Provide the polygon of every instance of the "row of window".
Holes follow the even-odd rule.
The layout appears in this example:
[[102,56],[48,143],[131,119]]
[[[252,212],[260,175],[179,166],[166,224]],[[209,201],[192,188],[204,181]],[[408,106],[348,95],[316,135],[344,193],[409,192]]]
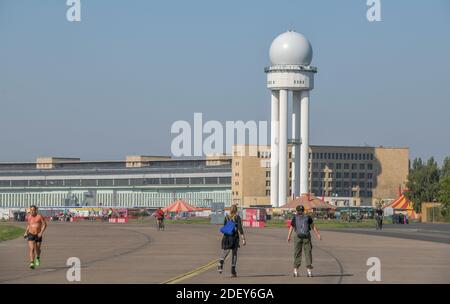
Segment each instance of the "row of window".
[[347,170],[373,170],[373,164],[369,163],[370,164],[361,163],[359,164],[355,163],[349,164],[351,163],[323,163],[313,162],[312,166],[314,170],[315,169],[325,169],[327,166],[329,169],[333,169],[340,170],[342,169]]
[[[332,191],[324,191],[321,189],[313,189],[313,193],[317,195],[323,195],[328,197],[332,196],[349,197],[356,197],[358,193],[356,192],[358,191],[344,190],[339,190],[331,192]],[[372,191],[367,191],[361,190],[363,191],[359,191],[359,197],[370,197],[374,196]],[[270,196],[270,190],[266,190],[266,196]]]
[[[373,161],[375,156],[371,153],[336,153],[320,152],[322,153],[316,152],[318,153],[309,153],[309,159],[320,160],[352,160]],[[257,158],[270,158],[271,156],[270,151],[257,151]],[[289,152],[288,156],[290,160],[292,157],[292,152]]]
[[271,157],[271,153],[268,151],[262,151],[264,152],[258,151],[257,153],[257,157],[260,158],[269,158]]
[[362,189],[365,188],[369,188],[369,189],[373,188],[373,182],[350,182],[346,181],[342,182],[327,182],[313,181],[312,183],[312,187],[314,188],[318,187],[329,188],[347,188],[360,186],[358,187]]
[[[312,166],[313,170],[317,170],[321,169],[322,170],[327,168],[333,170],[364,170],[369,170],[369,171],[373,170],[373,164],[360,163],[360,164],[355,163],[349,164],[351,163],[323,163],[313,162]],[[292,168],[292,162],[289,163],[289,168]],[[270,163],[267,164],[269,164],[268,168],[270,168]]]
[[[357,197],[358,193],[357,191],[346,190],[326,191],[321,190],[323,189],[316,188],[311,191],[317,195],[323,195],[328,197],[332,196],[347,197]],[[360,191],[359,191],[359,197],[372,197],[374,192],[362,190]]]
[[[323,195],[329,197],[333,196],[348,197],[357,197],[358,193],[357,191],[346,190],[332,191],[334,192],[328,191],[322,191],[322,189],[313,189],[313,193],[317,195]],[[359,191],[359,197],[372,197],[374,192],[370,191],[366,191],[362,190],[364,191]],[[270,190],[266,190],[266,196],[270,196]]]
[[359,178],[360,179],[366,179],[366,178],[370,180],[373,179],[373,173],[366,173],[362,172],[358,173],[352,172],[354,173],[344,172],[316,172],[312,172],[312,177],[313,179],[318,178],[326,178],[326,177],[330,179],[339,179],[343,178],[346,179],[350,178],[355,179]]
[[[360,179],[365,179],[367,178],[369,180],[373,179],[374,175],[373,173],[366,173],[362,172],[358,173],[354,172],[353,173],[347,172],[312,172],[311,174],[313,179],[321,178],[322,179],[326,178],[333,179],[339,179],[343,178],[346,179],[350,178],[355,179],[359,178]],[[265,173],[266,178],[270,178],[270,171],[266,171],[266,175]],[[289,177],[292,177],[292,172],[289,172]],[[235,174],[235,176],[239,176],[239,174]]]
[[[314,187],[335,188],[346,188],[359,186],[361,188],[373,188],[373,182],[371,181],[366,182],[362,181],[361,182],[351,181],[352,182],[346,181],[342,181],[344,182],[338,181],[334,182],[320,181],[316,181],[316,180],[312,182],[312,186]],[[266,180],[266,187],[270,187],[271,183],[270,180]],[[237,183],[236,181],[235,185],[239,185],[238,181]]]
[[223,184],[231,184],[231,177],[188,177],[184,178],[147,178],[125,179],[77,179],[55,180],[0,180],[0,187],[78,187],[93,187],[100,186],[98,187],[119,186],[134,186],[157,185],[180,185]]
[[310,158],[317,159],[324,159],[343,160],[374,160],[374,155],[371,153],[334,153],[319,152],[310,154]]
[[[294,80],[294,84],[303,84],[306,82],[303,80]],[[274,85],[275,83],[275,81],[271,80],[273,81],[267,81],[267,84],[270,85]]]

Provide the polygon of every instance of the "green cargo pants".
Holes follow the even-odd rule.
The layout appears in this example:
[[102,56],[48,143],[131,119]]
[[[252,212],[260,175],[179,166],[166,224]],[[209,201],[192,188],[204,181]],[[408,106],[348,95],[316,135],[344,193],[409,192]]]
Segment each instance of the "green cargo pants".
[[311,238],[299,238],[295,233],[294,235],[294,268],[297,268],[301,266],[302,255],[302,251],[304,252],[305,262],[307,268],[312,268],[312,245]]

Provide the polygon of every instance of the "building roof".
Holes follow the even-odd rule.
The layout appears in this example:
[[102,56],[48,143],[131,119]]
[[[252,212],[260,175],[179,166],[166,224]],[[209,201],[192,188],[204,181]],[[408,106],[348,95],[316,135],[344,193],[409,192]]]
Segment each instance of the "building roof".
[[0,163],[0,176],[47,176],[70,175],[90,175],[109,174],[113,175],[118,174],[138,174],[173,173],[208,172],[231,172],[231,162],[227,163],[222,163],[218,165],[210,166],[206,163],[211,160],[201,159],[173,159],[169,160],[160,160],[150,161],[146,167],[126,168],[126,161],[85,161],[70,163],[60,163],[57,167],[50,169],[41,169],[37,168],[35,163]]

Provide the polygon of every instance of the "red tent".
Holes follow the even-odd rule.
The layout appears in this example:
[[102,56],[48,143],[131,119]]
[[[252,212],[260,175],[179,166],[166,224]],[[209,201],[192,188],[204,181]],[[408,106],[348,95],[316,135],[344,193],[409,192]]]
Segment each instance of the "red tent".
[[186,202],[182,200],[179,199],[177,200],[168,206],[162,209],[165,213],[169,212],[170,213],[191,212],[199,210],[197,208],[190,205]]
[[407,212],[409,218],[412,219],[418,219],[418,215],[415,211],[413,205],[413,203],[408,199],[406,197],[403,193],[400,197],[391,203],[383,207],[383,209],[386,208],[390,208]]
[[312,197],[306,194],[303,195],[293,200],[291,200],[286,204],[280,207],[280,208],[285,209],[294,209],[299,205],[303,205],[306,211],[313,210],[331,210],[336,208],[336,207],[321,200],[315,197]]

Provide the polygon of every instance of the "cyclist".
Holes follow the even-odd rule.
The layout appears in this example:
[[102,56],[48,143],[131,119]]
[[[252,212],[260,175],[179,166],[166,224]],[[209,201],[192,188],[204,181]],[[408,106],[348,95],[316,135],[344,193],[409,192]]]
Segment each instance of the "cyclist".
[[381,206],[378,206],[378,207],[375,212],[376,218],[376,230],[382,230],[383,214],[384,216]]
[[155,213],[155,217],[157,218],[158,228],[158,230],[164,230],[164,217],[165,215],[162,209],[160,208],[159,207]]

